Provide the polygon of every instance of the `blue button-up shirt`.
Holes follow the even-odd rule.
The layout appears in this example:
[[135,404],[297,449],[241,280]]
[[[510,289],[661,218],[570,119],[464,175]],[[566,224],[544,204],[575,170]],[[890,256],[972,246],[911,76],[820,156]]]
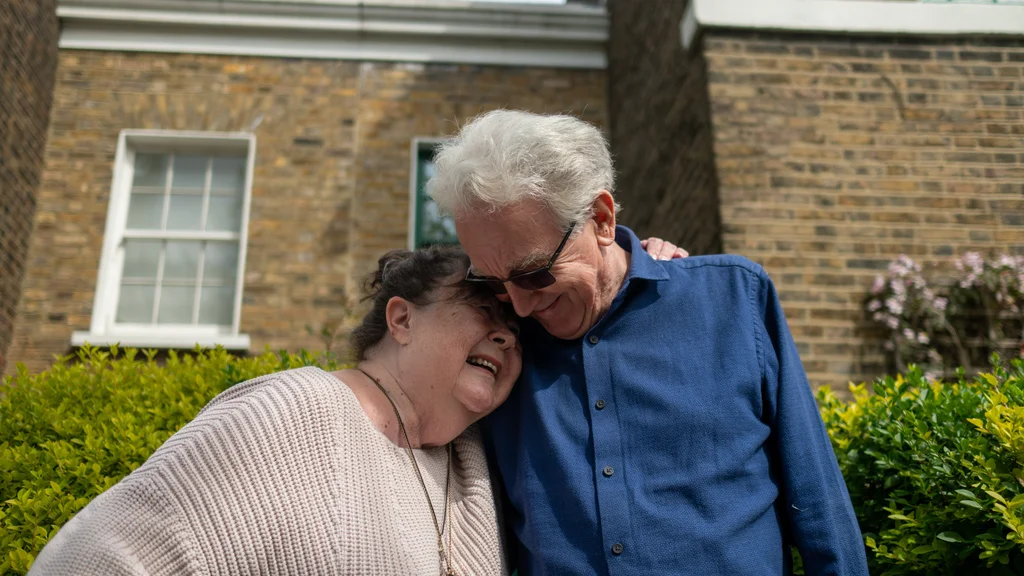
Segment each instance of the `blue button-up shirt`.
[[619,227],[616,241],[631,254],[627,278],[605,316],[579,340],[563,341],[550,336],[532,320],[523,324],[524,371],[507,402],[481,423],[511,504],[507,514],[517,540],[520,573],[563,575],[780,575],[790,573],[790,544],[802,553],[807,574],[867,575],[865,549],[849,497],[771,280],[759,266],[739,256],[712,256],[656,262],[645,254],[632,231]]

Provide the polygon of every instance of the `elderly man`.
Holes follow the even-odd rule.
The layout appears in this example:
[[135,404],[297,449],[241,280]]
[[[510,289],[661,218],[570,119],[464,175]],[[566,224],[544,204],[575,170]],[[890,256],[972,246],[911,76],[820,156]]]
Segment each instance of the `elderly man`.
[[473,264],[468,279],[487,283],[523,316],[524,372],[508,401],[482,424],[512,507],[506,512],[519,542],[517,563],[525,574],[730,575],[789,574],[791,565],[790,545],[800,550],[807,574],[867,575],[865,551],[852,506],[771,280],[759,266],[737,255],[657,261],[645,255],[634,233],[616,224],[612,163],[606,142],[597,128],[572,117],[498,110],[476,118],[439,151],[430,192],[439,205],[454,216],[457,233]]

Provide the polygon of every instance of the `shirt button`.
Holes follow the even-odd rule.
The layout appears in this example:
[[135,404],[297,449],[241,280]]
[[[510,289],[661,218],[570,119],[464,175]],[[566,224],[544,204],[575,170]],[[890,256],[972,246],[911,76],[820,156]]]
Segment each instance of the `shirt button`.
[[606,406],[606,402],[602,399],[600,399],[596,401],[595,405],[596,409],[601,410]]
[[614,474],[614,470],[612,466],[608,466],[604,467],[603,472],[604,476],[609,477],[613,475]]
[[623,551],[623,545],[620,543],[616,543],[612,546],[611,550],[614,555],[620,555]]
[[596,345],[599,341],[599,337],[596,335],[590,335],[588,339],[589,341],[592,345]]

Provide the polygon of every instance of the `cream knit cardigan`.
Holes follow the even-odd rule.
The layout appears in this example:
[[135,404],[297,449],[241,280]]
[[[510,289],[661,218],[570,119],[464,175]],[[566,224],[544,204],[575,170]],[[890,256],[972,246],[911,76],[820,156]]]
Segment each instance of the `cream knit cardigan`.
[[[89,504],[61,529],[33,564],[30,575],[237,575],[248,574],[327,575],[434,575],[440,572],[436,533],[422,488],[410,465],[408,451],[394,445],[372,425],[349,387],[321,369],[309,367],[274,374],[241,383],[219,395],[135,471]],[[444,531],[453,530],[455,567],[460,575],[480,576],[507,573],[492,487],[478,431],[473,426],[454,442],[451,516]],[[415,451],[439,518],[444,510],[444,485],[447,460],[445,448]]]

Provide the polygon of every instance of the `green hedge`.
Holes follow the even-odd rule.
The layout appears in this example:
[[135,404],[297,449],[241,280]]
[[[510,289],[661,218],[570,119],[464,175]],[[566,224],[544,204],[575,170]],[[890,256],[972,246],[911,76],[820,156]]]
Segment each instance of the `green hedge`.
[[1017,360],[1010,367],[951,383],[929,383],[913,365],[907,375],[877,381],[871,395],[865,386],[853,386],[854,402],[845,403],[823,388],[818,400],[866,540],[872,575],[899,575],[910,574],[935,575],[1024,574],[1024,362]]
[[[823,388],[818,399],[865,536],[872,574],[972,575],[979,574],[1024,574],[1024,363],[1016,360],[1011,367],[952,383],[928,383],[915,368],[908,375],[876,381],[872,395],[864,385],[853,387],[855,401],[845,403]],[[241,359],[221,350],[174,354],[159,362],[151,352],[86,349],[35,376],[21,371],[0,388],[0,575],[24,573],[35,555],[62,524],[92,499],[139,465],[216,394],[234,384],[267,373],[314,364],[333,370],[338,366],[330,355],[271,353]]]
[[277,371],[314,364],[333,370],[338,366],[330,355],[271,353],[241,359],[221,349],[179,354],[157,359],[155,351],[83,349],[43,373],[33,376],[22,370],[0,387],[0,575],[25,573],[34,557],[63,524],[93,498],[143,463],[154,450],[195,415],[212,398],[235,383]]

